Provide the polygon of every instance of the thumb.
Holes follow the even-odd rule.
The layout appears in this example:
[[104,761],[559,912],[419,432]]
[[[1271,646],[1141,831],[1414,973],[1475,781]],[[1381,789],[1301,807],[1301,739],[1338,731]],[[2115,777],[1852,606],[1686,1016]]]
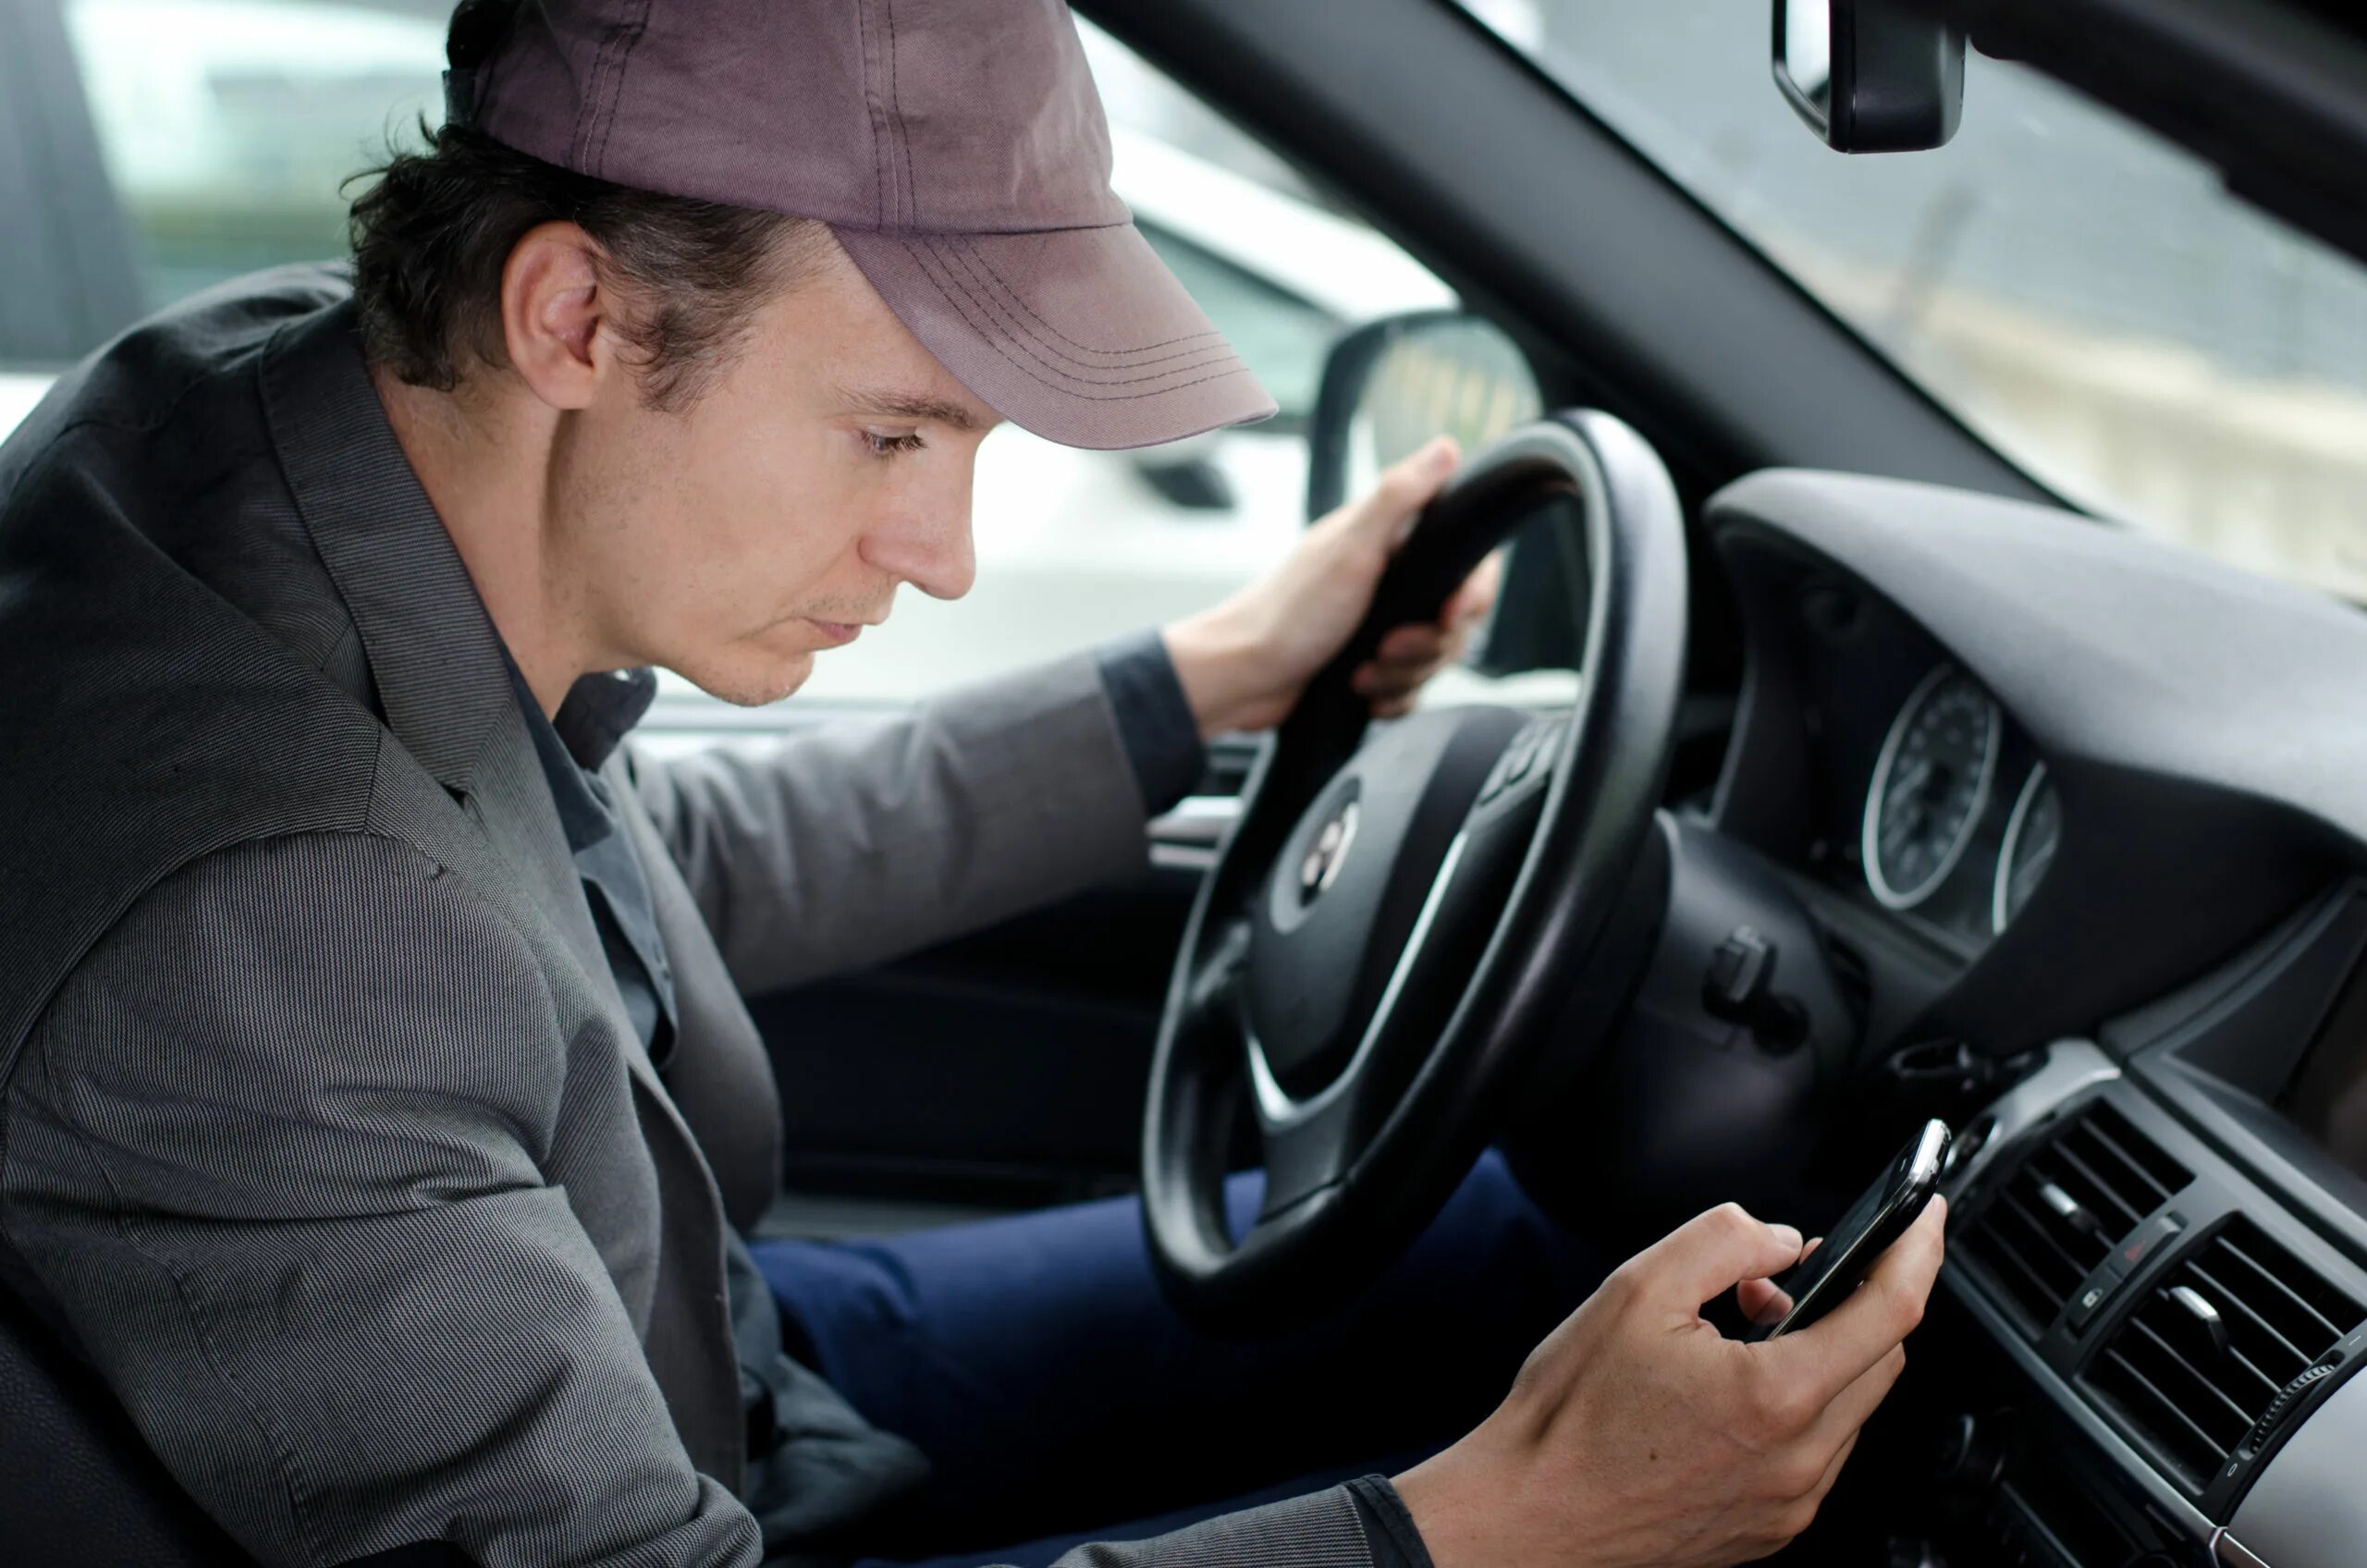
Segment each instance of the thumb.
[[1639,1256],[1637,1272],[1669,1305],[1690,1311],[1736,1287],[1742,1280],[1766,1278],[1794,1265],[1803,1253],[1801,1233],[1789,1225],[1763,1223],[1732,1202],[1699,1214]]
[[1441,435],[1383,471],[1374,488],[1355,509],[1356,529],[1380,533],[1393,550],[1420,509],[1427,506],[1453,473],[1460,457],[1453,438]]

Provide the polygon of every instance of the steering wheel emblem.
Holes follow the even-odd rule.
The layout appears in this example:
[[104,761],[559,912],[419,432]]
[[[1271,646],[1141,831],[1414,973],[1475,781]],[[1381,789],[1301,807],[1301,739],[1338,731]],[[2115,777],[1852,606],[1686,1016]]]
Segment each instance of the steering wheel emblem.
[[1335,882],[1356,831],[1360,812],[1356,801],[1349,800],[1325,823],[1300,864],[1301,897],[1310,902]]

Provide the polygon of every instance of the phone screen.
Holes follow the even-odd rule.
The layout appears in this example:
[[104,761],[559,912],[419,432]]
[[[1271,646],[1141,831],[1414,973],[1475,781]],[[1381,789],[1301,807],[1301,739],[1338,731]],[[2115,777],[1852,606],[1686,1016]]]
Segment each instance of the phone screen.
[[1946,1124],[1934,1119],[1902,1150],[1882,1177],[1858,1199],[1810,1255],[1772,1282],[1791,1299],[1792,1308],[1774,1322],[1755,1326],[1748,1338],[1767,1339],[1808,1326],[1852,1292],[1881,1255],[1915,1221],[1934,1190],[1952,1137]]

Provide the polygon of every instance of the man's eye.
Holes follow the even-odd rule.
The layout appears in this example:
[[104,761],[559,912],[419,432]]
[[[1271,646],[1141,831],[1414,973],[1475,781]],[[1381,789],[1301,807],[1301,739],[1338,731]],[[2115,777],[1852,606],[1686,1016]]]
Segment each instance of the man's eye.
[[866,430],[863,435],[873,455],[881,458],[889,458],[921,449],[926,445],[920,435],[914,432],[887,435]]

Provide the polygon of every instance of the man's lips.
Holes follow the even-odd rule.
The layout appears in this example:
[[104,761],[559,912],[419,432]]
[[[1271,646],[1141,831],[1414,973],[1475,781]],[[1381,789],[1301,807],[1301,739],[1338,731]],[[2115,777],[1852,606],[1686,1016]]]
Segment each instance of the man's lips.
[[831,645],[843,645],[855,640],[866,623],[855,622],[835,622],[809,617],[803,619]]

